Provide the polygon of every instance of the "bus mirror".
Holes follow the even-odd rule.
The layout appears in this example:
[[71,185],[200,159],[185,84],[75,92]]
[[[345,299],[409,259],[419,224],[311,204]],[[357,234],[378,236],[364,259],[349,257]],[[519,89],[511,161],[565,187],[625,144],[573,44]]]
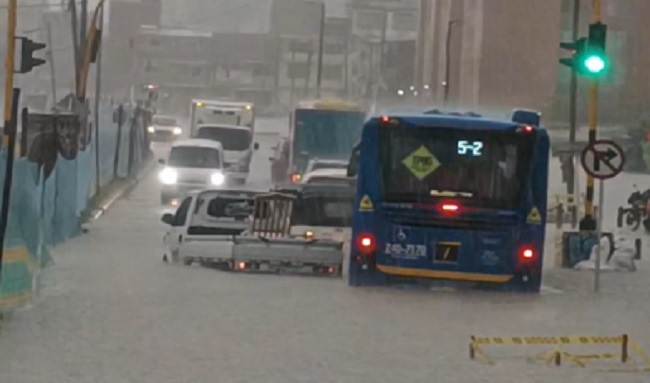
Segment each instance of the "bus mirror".
[[259,143],[255,142],[253,146],[254,150],[258,150],[259,148]]
[[353,158],[349,163],[346,170],[346,176],[351,178],[352,177],[356,177],[358,172],[357,159]]

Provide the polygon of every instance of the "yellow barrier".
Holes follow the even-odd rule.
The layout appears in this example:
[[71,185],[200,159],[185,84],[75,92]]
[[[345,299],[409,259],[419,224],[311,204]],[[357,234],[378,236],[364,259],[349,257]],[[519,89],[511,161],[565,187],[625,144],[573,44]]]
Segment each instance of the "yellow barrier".
[[[531,346],[541,346],[550,345],[555,346],[553,350],[546,351],[529,359],[529,361],[543,361],[549,364],[553,363],[557,366],[561,365],[563,359],[581,367],[586,367],[586,362],[592,360],[617,360],[625,364],[632,360],[629,350],[632,349],[643,365],[634,369],[609,369],[604,371],[613,372],[650,372],[650,356],[635,342],[629,339],[628,334],[618,336],[577,336],[543,337],[538,336],[526,337],[481,337],[471,336],[469,347],[470,359],[474,360],[479,358],[489,365],[496,364],[485,352],[482,347],[490,345],[503,346],[516,346],[520,345]],[[564,351],[561,347],[571,345],[618,345],[621,353],[575,354]]]

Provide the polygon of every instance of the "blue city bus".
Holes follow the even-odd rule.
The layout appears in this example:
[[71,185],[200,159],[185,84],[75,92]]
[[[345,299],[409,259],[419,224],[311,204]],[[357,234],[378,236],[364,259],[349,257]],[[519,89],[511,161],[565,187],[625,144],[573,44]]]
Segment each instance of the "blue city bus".
[[519,291],[538,292],[541,284],[547,202],[549,139],[547,133],[540,125],[540,115],[533,111],[515,110],[511,120],[492,120],[473,114],[443,114],[437,111],[422,114],[373,117],[365,123],[356,156],[352,156],[347,175],[358,175],[350,254],[349,285],[354,286],[409,284],[431,286],[450,283],[457,285],[465,284]]

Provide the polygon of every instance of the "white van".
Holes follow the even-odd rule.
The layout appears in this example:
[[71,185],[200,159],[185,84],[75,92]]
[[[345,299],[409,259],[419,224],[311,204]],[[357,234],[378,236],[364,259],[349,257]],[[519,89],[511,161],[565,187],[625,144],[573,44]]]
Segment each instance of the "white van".
[[258,144],[253,142],[253,135],[250,127],[243,126],[216,124],[203,124],[198,126],[195,131],[194,138],[210,140],[216,141],[221,143],[225,162],[224,167],[230,181],[239,184],[244,184],[249,174],[249,170],[253,152],[259,148]]
[[224,153],[221,143],[212,140],[196,139],[190,139],[175,142],[172,146],[167,161],[160,159],[159,163],[166,166],[159,172],[159,178],[162,184],[161,191],[161,204],[168,204],[177,205],[179,198],[192,191],[223,186],[226,182],[226,176],[224,170]]

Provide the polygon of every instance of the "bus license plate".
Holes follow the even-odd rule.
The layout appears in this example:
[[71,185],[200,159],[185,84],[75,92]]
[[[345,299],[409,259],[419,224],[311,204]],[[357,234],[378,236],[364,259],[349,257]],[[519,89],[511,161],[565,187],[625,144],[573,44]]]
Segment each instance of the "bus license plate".
[[454,242],[440,242],[436,244],[435,262],[458,263],[458,258],[460,243]]

